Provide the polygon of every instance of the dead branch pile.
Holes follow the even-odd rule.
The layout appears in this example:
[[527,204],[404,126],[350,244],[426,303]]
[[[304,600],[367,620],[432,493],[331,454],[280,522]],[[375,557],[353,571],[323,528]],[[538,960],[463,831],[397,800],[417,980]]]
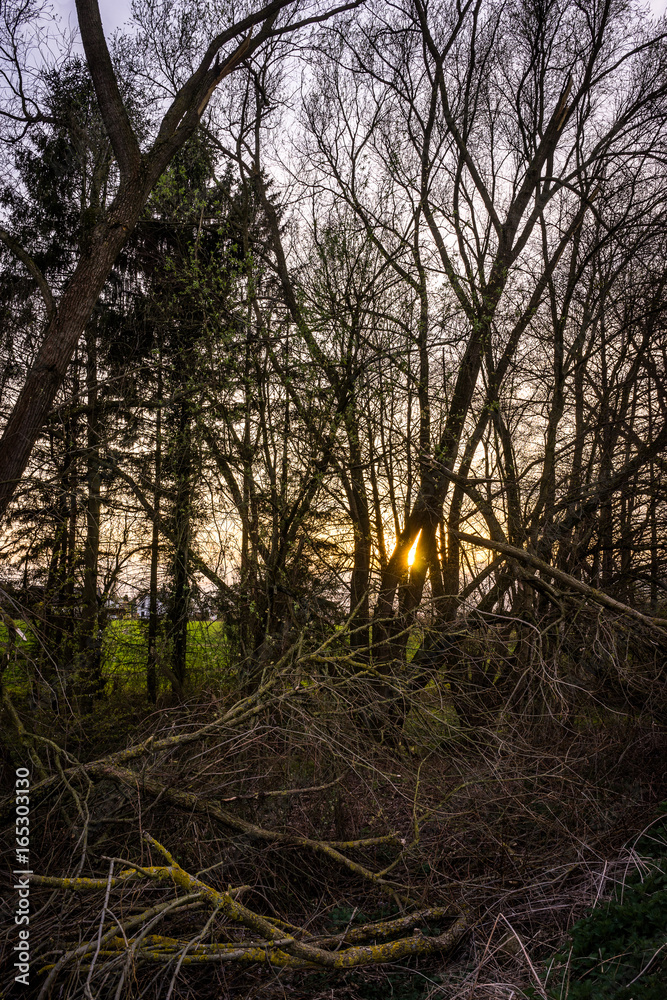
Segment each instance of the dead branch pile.
[[[664,735],[651,714],[628,713],[627,689],[647,690],[646,676],[661,677],[656,656],[645,674],[609,682],[612,666],[620,677],[622,632],[607,619],[581,614],[575,626],[588,637],[592,628],[607,629],[617,645],[606,642],[583,666],[565,645],[576,641],[573,624],[544,643],[527,643],[534,625],[515,621],[511,637],[476,622],[462,641],[451,635],[438,663],[434,653],[380,674],[357,653],[331,644],[306,651],[303,636],[247,698],[217,698],[152,713],[123,748],[89,760],[105,720],[89,716],[90,733],[57,731],[34,717],[30,729],[13,707],[18,748],[33,760],[33,877],[34,973],[38,996],[155,997],[249,995],[289,982],[291,994],[304,996],[357,995],[353,971],[362,968],[368,981],[406,963],[440,997],[506,997],[510,988],[537,987],[539,961],[556,947],[570,920],[598,897],[628,857],[623,851],[667,790]],[[0,815],[9,824],[12,801],[4,801]],[[594,673],[606,661],[604,684]]]

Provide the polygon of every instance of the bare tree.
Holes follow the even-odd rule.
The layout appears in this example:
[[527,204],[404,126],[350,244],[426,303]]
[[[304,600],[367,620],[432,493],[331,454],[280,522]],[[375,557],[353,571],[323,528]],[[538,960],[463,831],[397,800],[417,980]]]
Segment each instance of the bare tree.
[[[409,0],[387,9],[383,4],[368,10],[348,29],[323,32],[316,85],[307,106],[306,123],[314,183],[347,201],[386,261],[420,304],[417,394],[419,402],[418,462],[420,483],[382,574],[376,613],[377,625],[392,619],[408,552],[418,539],[416,555],[407,586],[401,586],[401,607],[408,613],[419,604],[427,576],[445,618],[456,612],[464,555],[458,535],[462,516],[482,518],[492,538],[523,546],[530,532],[518,463],[522,426],[517,364],[528,358],[544,363],[535,341],[546,333],[552,357],[547,399],[546,457],[533,513],[533,525],[554,518],[554,451],[563,413],[564,330],[570,301],[581,280],[591,243],[580,238],[596,216],[603,219],[597,242],[608,242],[615,223],[606,211],[615,163],[634,163],[633,191],[652,187],[663,141],[666,105],[664,34],[644,31],[630,6],[603,4],[592,13],[575,4],[559,5],[424,4]],[[434,399],[433,364],[443,329],[449,333],[444,399]],[[485,446],[500,485],[495,495],[486,492],[475,469]],[[665,430],[655,434],[627,465],[625,476],[659,449]],[[647,219],[646,192],[626,206],[625,221]],[[607,469],[604,491],[617,489],[621,482]],[[444,517],[447,526],[440,545],[437,534]],[[447,515],[444,505],[454,483]]]

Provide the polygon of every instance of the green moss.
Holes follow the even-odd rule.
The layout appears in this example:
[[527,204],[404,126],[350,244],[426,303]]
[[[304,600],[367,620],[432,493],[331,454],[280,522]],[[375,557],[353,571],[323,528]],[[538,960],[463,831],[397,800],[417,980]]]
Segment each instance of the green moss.
[[9,649],[9,662],[3,674],[3,682],[12,694],[26,695],[29,687],[28,676],[28,669],[30,665],[38,656],[40,647],[37,636],[33,629],[22,620],[16,619],[15,624],[19,631],[15,636],[13,642],[9,642],[8,630],[4,622],[0,622],[0,657]]

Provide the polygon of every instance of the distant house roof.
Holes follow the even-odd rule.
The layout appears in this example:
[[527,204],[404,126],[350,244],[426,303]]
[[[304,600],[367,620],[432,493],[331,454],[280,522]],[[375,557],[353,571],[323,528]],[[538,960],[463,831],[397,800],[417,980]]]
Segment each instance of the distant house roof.
[[[136,605],[136,612],[138,617],[144,619],[150,617],[150,594],[146,594],[137,600]],[[164,615],[167,609],[166,603],[158,599],[156,603],[156,609],[159,616]]]

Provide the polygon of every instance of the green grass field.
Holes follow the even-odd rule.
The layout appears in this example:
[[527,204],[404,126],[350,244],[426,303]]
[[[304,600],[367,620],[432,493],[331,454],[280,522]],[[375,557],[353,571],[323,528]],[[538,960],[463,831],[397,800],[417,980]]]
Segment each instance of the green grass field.
[[[148,650],[148,622],[130,619],[110,621],[105,630],[102,642],[102,671],[108,691],[124,689],[139,692],[145,691]],[[221,682],[228,678],[232,667],[231,649],[223,622],[188,622],[188,637],[186,667],[186,685],[198,687]],[[40,660],[47,660],[38,633],[24,622],[16,621],[25,639],[19,636],[9,652],[9,660],[2,678],[8,690],[18,695],[28,694],[28,682]],[[168,677],[160,675],[159,664],[169,662],[168,644],[164,636],[158,636],[158,684],[160,689],[169,687]],[[5,624],[0,622],[0,657],[7,648],[8,632]]]
[[[105,630],[102,648],[102,671],[106,682],[116,688],[120,686],[141,687],[145,685],[148,650],[148,622],[124,619],[111,622]],[[196,622],[188,622],[188,635],[186,665],[187,682],[199,686],[204,683],[222,680],[228,675],[231,668],[230,645],[222,622]],[[168,649],[164,636],[158,636],[158,667],[160,662],[168,662]],[[161,674],[158,668],[158,681],[162,686],[169,682]]]

